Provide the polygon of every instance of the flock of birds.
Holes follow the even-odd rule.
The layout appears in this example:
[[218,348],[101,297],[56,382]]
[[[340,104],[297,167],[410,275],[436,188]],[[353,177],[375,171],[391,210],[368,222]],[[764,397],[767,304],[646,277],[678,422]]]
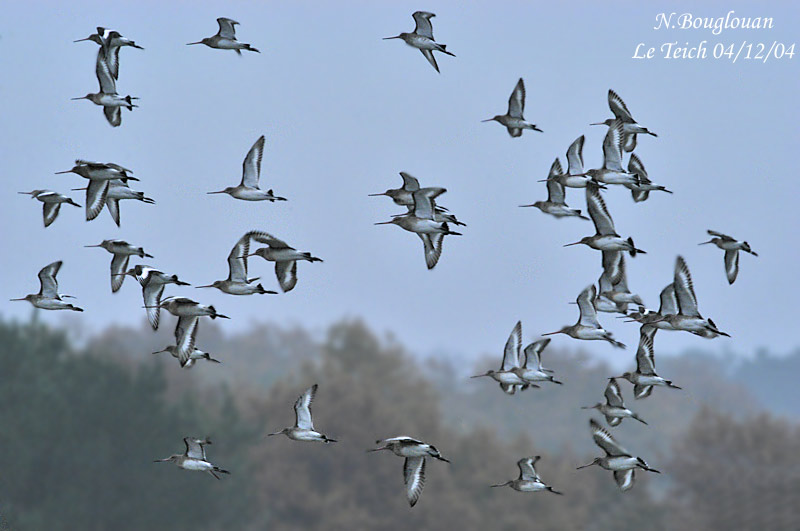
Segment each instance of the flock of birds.
[[[602,168],[583,169],[584,135],[576,139],[566,151],[567,172],[556,157],[545,180],[548,198],[528,205],[556,218],[573,217],[594,222],[595,234],[565,245],[585,245],[602,253],[602,271],[597,285],[587,286],[576,299],[580,317],[576,323],[545,335],[564,334],[579,340],[603,340],[618,348],[625,348],[598,321],[598,312],[617,313],[641,325],[635,370],[609,379],[602,401],[583,409],[596,409],[612,428],[627,417],[648,424],[625,405],[618,379],[631,382],[635,399],[647,398],[655,387],[681,388],[656,373],[653,341],[658,330],[688,332],[706,338],[726,336],[711,319],[701,316],[689,269],[682,256],[677,256],[673,278],[660,294],[659,310],[647,310],[641,297],[628,289],[624,256],[645,254],[630,237],[619,236],[601,193],[616,185],[629,189],[635,202],[646,201],[652,191],[672,192],[650,181],[641,160],[634,152],[638,135],[657,135],[636,122],[620,96],[610,89],[607,100],[613,117],[592,125],[606,125]],[[140,283],[148,322],[157,331],[162,309],[177,317],[173,344],[161,349],[179,360],[180,366],[189,370],[199,359],[220,363],[195,345],[201,317],[228,319],[214,308],[183,296],[163,297],[167,285],[189,286],[177,277],[145,264],[129,265],[130,258],[154,258],[142,248],[121,240],[106,240],[96,245],[111,254],[110,275],[111,291],[118,292],[128,275]],[[248,260],[255,255],[273,263],[280,291],[290,292],[297,284],[297,262],[322,262],[310,253],[299,251],[267,232],[252,230],[240,237],[228,254],[228,277],[197,288],[215,288],[230,295],[276,294],[248,275]],[[460,234],[449,227],[466,225],[436,200],[447,191],[441,187],[421,187],[418,179],[402,171],[403,186],[370,196],[385,196],[408,210],[378,224],[395,224],[421,238],[426,264],[432,270],[440,260],[444,236]],[[549,383],[562,384],[542,363],[542,354],[552,339],[540,338],[523,348],[521,321],[516,323],[506,344],[500,368],[474,377],[491,377],[509,395]],[[149,204],[155,201],[129,187],[133,172],[117,164],[76,160],[72,169],[56,173],[74,173],[89,181],[85,189],[87,221],[96,218],[105,205],[118,227],[120,223],[119,200],[132,198]],[[122,47],[143,48],[116,32],[101,27],[86,39],[99,45],[95,69],[101,92],[82,97],[102,106],[108,122],[114,127],[121,125],[121,109],[136,107],[131,96],[120,97],[115,88],[119,73],[119,52]],[[423,489],[427,458],[448,462],[433,445],[405,435],[377,441],[374,451],[387,450],[405,459],[403,470],[408,502],[414,507]],[[658,473],[642,459],[627,450],[594,418],[589,422],[593,440],[606,454],[579,468],[596,465],[613,472],[616,483],[623,492],[633,487],[636,469]],[[245,155],[241,184],[212,192],[247,201],[286,201],[258,185],[265,141],[262,135]],[[58,260],[39,270],[40,292],[16,300],[26,300],[38,309],[84,311],[66,300],[74,297],[59,293],[56,277],[63,263]],[[268,435],[285,435],[292,441],[337,442],[314,429],[310,408],[319,386],[313,384],[294,402],[295,425]],[[438,73],[434,52],[455,56],[433,38],[430,12],[414,12],[415,31],[394,36],[420,51]],[[216,478],[228,472],[209,462],[205,451],[211,440],[185,437],[185,451],[157,461],[173,463],[186,470],[207,472]],[[543,131],[524,119],[525,87],[521,77],[510,95],[507,113],[483,121],[495,121],[506,127],[510,137],[520,137],[524,130]],[[758,256],[746,242],[709,229],[710,243],[725,251],[724,260],[727,279],[732,285],[738,274],[739,250]],[[557,491],[543,482],[535,468],[539,455],[518,460],[519,478],[492,487],[508,486],[520,492]],[[194,43],[217,49],[259,52],[250,45],[236,40],[234,20],[219,17],[217,34]],[[26,193],[42,203],[45,228],[54,222],[63,203],[81,207],[69,197],[50,190],[34,190]],[[567,188],[585,189],[587,215],[566,205]],[[629,154],[627,166],[623,165],[624,154]],[[253,243],[261,246],[251,252]]]

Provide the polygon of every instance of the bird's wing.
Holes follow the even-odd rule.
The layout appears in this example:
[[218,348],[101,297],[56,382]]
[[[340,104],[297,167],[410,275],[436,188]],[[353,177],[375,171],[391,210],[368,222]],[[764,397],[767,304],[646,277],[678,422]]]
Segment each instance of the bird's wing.
[[318,388],[318,384],[315,384],[305,391],[295,402],[294,407],[296,418],[295,426],[302,429],[314,430],[310,407],[312,403]]
[[47,227],[54,222],[59,212],[61,204],[59,203],[43,203],[43,212],[44,226]]
[[608,456],[625,456],[629,455],[628,451],[623,448],[611,435],[608,431],[603,428],[598,422],[591,418],[590,425],[594,442],[601,448],[603,449]]
[[103,112],[109,124],[113,127],[117,127],[121,125],[122,112],[122,108],[118,106],[113,106],[109,107],[103,106]]
[[[620,265],[621,251],[602,251],[602,266],[606,277],[612,286],[620,282],[621,278],[624,273]],[[601,288],[600,291],[601,294],[608,290]]]
[[582,153],[585,140],[585,136],[583,134],[573,142],[569,147],[566,154],[568,163],[568,174],[573,175],[581,174],[584,172],[583,165],[583,157]]
[[678,312],[678,304],[673,283],[669,283],[660,293],[660,305],[658,313],[662,316],[671,315],[676,315]]
[[250,231],[248,233],[249,237],[258,242],[267,245],[273,249],[294,249],[287,245],[284,241],[279,239],[268,233],[261,231]]
[[733,250],[726,250],[725,252],[724,259],[727,279],[731,285],[737,277],[739,268],[739,251],[735,249]]
[[412,14],[416,24],[414,32],[415,34],[426,37],[434,41],[432,30],[432,25],[430,19],[435,16],[433,13],[418,11]]
[[623,171],[622,162],[623,123],[617,119],[610,125],[604,138],[603,145],[604,163],[603,168],[610,170]]
[[707,230],[707,233],[712,236],[718,237],[726,241],[732,242],[737,241],[732,237],[728,235],[715,231],[711,230]]
[[652,393],[653,387],[652,385],[646,385],[634,384],[634,395],[636,399],[640,399],[647,398]]
[[565,193],[564,186],[554,178],[564,173],[558,157],[551,166],[547,181],[548,199],[549,202],[557,204],[565,204]]
[[635,153],[632,153],[629,160],[628,167],[628,172],[633,174],[637,174],[641,183],[649,183],[651,182],[648,177],[648,175],[641,161]]
[[441,255],[444,236],[442,233],[435,233],[429,234],[419,233],[418,235],[422,241],[424,246],[424,251],[426,263],[428,269],[433,269],[438,262]]
[[87,221],[95,219],[99,214],[101,212],[106,200],[109,186],[109,181],[105,180],[90,180],[86,190],[86,217]]
[[531,481],[539,479],[539,477],[535,469],[535,464],[540,458],[540,456],[536,456],[532,457],[528,457],[520,459],[517,464],[519,468],[520,472],[519,479]]
[[56,278],[62,264],[62,261],[56,261],[42,268],[38,274],[40,285],[39,295],[40,295],[46,298],[55,299],[59,299],[58,290],[58,286]]
[[120,221],[119,200],[107,196],[105,205],[109,213],[117,226],[120,226]]
[[251,234],[248,232],[240,238],[231,250],[227,258],[229,269],[229,273],[228,280],[236,282],[247,283],[248,265],[248,260],[247,255],[249,254]]
[[219,27],[217,34],[221,37],[228,39],[236,40],[235,33],[235,25],[240,24],[234,20],[227,18],[221,17],[217,19]]
[[673,285],[677,299],[680,312],[683,316],[700,317],[692,280],[688,266],[682,256],[678,256],[676,260]]
[[655,375],[654,343],[654,338],[657,328],[653,327],[643,326],[640,332],[640,340],[636,355],[637,372],[643,375],[650,376]]
[[432,220],[434,217],[433,199],[446,192],[446,188],[434,187],[429,187],[415,191],[412,195],[414,203],[414,216],[418,218]]
[[160,307],[161,297],[165,288],[165,284],[149,283],[143,287],[143,297],[146,308],[147,316],[149,322],[154,330],[158,329],[160,317]]
[[425,467],[426,459],[423,457],[407,457],[404,462],[404,480],[406,488],[407,498],[412,508],[417,502],[423,489],[425,480]]
[[111,71],[107,57],[102,46],[98,51],[96,62],[96,74],[101,92],[105,94],[116,94],[116,83]]
[[401,172],[399,173],[403,180],[403,185],[402,189],[408,192],[414,192],[420,189],[420,187],[418,179],[405,172]]
[[295,286],[297,282],[297,261],[293,260],[289,261],[275,261],[275,273],[282,291],[285,292],[291,291]]
[[523,117],[525,103],[526,93],[523,79],[520,78],[510,96],[508,106],[508,115],[514,118],[522,119]]
[[624,403],[619,385],[616,379],[612,378],[607,385],[604,394],[606,401],[609,406],[616,407],[624,408]]
[[587,326],[595,328],[601,328],[597,316],[596,308],[594,303],[597,293],[595,285],[591,285],[584,289],[579,295],[576,300],[580,313],[580,317],[578,323],[583,326]]
[[619,271],[618,280],[614,285],[614,290],[623,293],[630,293],[627,285],[627,281],[626,268],[624,254],[618,251],[619,259],[618,263],[618,267]]
[[114,254],[110,265],[111,275],[111,286],[112,292],[117,292],[120,288],[125,278],[124,272],[127,272],[130,255],[126,254]]
[[205,454],[204,450],[203,445],[200,440],[194,438],[186,437],[185,436],[184,441],[186,447],[186,451],[185,456],[191,458],[196,459],[205,460]]
[[518,321],[514,327],[505,345],[501,369],[505,371],[520,366],[520,357],[522,338],[521,321]]
[[587,186],[586,193],[587,208],[590,216],[595,226],[597,235],[616,235],[613,221],[608,210],[605,202],[600,193],[598,188],[594,186]]
[[438,72],[440,72],[437,62],[433,54],[432,50],[426,49],[420,49],[420,51],[423,55],[434,68]]
[[610,89],[608,95],[608,100],[609,108],[619,121],[629,123],[636,123],[632,116],[626,105],[619,95],[614,91]]
[[533,368],[537,370],[541,369],[540,353],[543,347],[541,346],[542,340],[526,345],[523,351],[523,366]]
[[265,141],[263,134],[252,146],[243,162],[243,175],[241,184],[251,188],[258,188]]
[[182,367],[189,359],[191,354],[194,350],[196,335],[199,323],[199,316],[181,316],[178,320],[175,331],[176,349]]
[[635,469],[626,469],[628,470],[614,471],[613,476],[618,486],[622,491],[626,491],[631,489],[634,485],[635,477]]

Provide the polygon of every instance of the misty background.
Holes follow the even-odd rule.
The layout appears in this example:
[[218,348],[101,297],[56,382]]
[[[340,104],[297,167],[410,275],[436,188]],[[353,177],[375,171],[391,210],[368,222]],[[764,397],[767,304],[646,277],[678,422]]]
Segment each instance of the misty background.
[[[530,523],[531,511],[544,528],[631,528],[642,525],[635,514],[662,528],[798,527],[788,495],[797,493],[798,398],[793,379],[800,366],[795,328],[798,262],[795,157],[798,140],[798,58],[766,61],[630,59],[638,42],[795,42],[800,10],[791,3],[690,4],[574,3],[301,3],[5,3],[0,31],[2,126],[0,130],[3,243],[1,301],[38,291],[37,270],[56,259],[65,261],[58,278],[61,291],[75,295],[86,313],[34,312],[27,303],[0,302],[0,390],[2,397],[0,516],[11,529],[236,528],[512,527]],[[653,308],[681,253],[692,271],[701,311],[733,336],[709,341],[685,333],[659,333],[655,345],[659,373],[685,388],[633,403],[629,385],[622,385],[626,401],[650,426],[623,424],[613,434],[663,472],[659,478],[638,474],[636,489],[620,496],[608,471],[573,469],[596,454],[581,407],[600,400],[607,376],[632,367],[639,327],[602,313],[599,319],[629,350],[556,336],[544,356],[565,383],[509,398],[488,382],[465,377],[495,367],[513,324],[521,318],[526,342],[577,320],[576,295],[600,276],[600,252],[562,245],[594,232],[590,222],[557,219],[516,206],[547,198],[543,180],[551,164],[582,133],[586,168],[601,164],[604,128],[587,125],[611,116],[606,99],[609,87],[620,93],[636,119],[660,136],[641,138],[636,149],[652,180],[674,191],[635,205],[626,189],[614,187],[604,194],[619,233],[633,238],[648,254],[627,260],[629,286]],[[149,355],[170,343],[174,319],[164,314],[158,335],[145,326],[140,287],[130,278],[116,295],[109,292],[109,253],[82,246],[122,238],[156,256],[145,262],[198,286],[227,276],[226,256],[242,233],[262,229],[326,261],[298,264],[299,284],[290,294],[235,297],[214,290],[166,289],[218,307],[231,321],[201,324],[198,344],[223,362],[182,372],[173,358]],[[40,203],[16,192],[46,187],[85,203],[82,177],[52,174],[69,168],[77,157],[130,166],[155,206],[123,200],[121,229],[104,213],[86,224],[83,210],[64,205],[55,224],[43,229]],[[433,271],[425,269],[420,239],[395,227],[372,226],[401,211],[387,198],[366,197],[400,185],[399,170],[449,190],[440,200],[468,225],[463,236],[446,238],[442,259]],[[68,99],[96,91],[94,43],[72,43],[100,25],[117,30],[146,49],[122,49],[118,92],[142,98],[117,129],[109,127],[97,105]],[[404,498],[400,459],[362,453],[375,439],[404,433],[431,441],[454,464],[429,463],[427,484],[418,506],[410,512]],[[342,443],[325,448],[260,437],[291,423],[293,400],[313,382],[321,384],[314,410],[316,425]],[[775,28],[755,31],[652,30],[661,11],[718,17],[733,9],[738,16],[773,16]],[[289,201],[253,204],[206,192],[239,184],[243,157],[261,133],[266,136],[261,184]],[[184,435],[211,436],[210,458],[234,474],[220,482],[149,461],[182,451]],[[458,57],[438,56],[438,75],[415,49],[382,38],[413,29],[412,11],[434,11],[434,36]],[[519,457],[543,454],[539,474],[569,495],[557,500],[486,488],[516,476]],[[511,139],[502,126],[479,121],[503,112],[518,77],[527,87],[526,117],[545,131]],[[721,250],[703,245],[708,228],[748,241],[759,256],[742,255],[737,283],[727,285]],[[262,51],[242,55],[185,44],[215,34],[220,15],[238,20],[237,37]],[[249,266],[268,290],[277,288],[272,265],[257,259]],[[568,205],[585,209],[582,191],[567,190]]]

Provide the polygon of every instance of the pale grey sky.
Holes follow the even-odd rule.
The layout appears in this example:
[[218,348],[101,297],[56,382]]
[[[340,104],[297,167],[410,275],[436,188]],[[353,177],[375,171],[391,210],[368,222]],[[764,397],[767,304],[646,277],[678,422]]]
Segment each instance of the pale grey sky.
[[[800,186],[794,173],[800,117],[797,102],[800,57],[757,61],[631,59],[639,41],[655,47],[666,41],[724,43],[795,42],[800,12],[794,3],[678,3],[586,2],[555,5],[551,2],[363,2],[136,2],[6,3],[0,32],[2,147],[3,300],[38,290],[36,271],[53,260],[64,259],[59,285],[87,310],[79,318],[97,327],[114,322],[137,323],[144,317],[140,290],[130,278],[116,295],[109,292],[109,253],[82,246],[117,237],[145,247],[156,258],[147,262],[199,286],[227,276],[226,255],[243,232],[261,228],[325,259],[323,264],[300,263],[298,287],[286,295],[234,297],[212,290],[169,290],[211,304],[233,318],[224,329],[239,330],[260,319],[320,328],[344,316],[360,316],[379,330],[392,330],[409,348],[422,352],[441,350],[471,355],[500,350],[515,321],[521,318],[526,339],[576,321],[577,310],[567,303],[600,275],[600,254],[585,247],[561,247],[593,232],[590,222],[557,220],[518,205],[546,198],[542,177],[578,135],[586,134],[584,157],[588,168],[601,164],[604,128],[587,125],[610,116],[605,97],[611,87],[626,101],[635,118],[660,135],[641,139],[636,151],[653,179],[674,191],[634,205],[627,190],[616,187],[604,194],[618,230],[649,253],[628,261],[629,286],[655,308],[661,288],[670,281],[676,254],[685,255],[693,275],[701,311],[734,337],[711,342],[682,333],[659,333],[656,350],[671,352],[693,347],[748,354],[761,345],[782,353],[799,345],[794,333],[798,290],[797,199]],[[70,168],[74,158],[116,162],[131,168],[142,181],[133,185],[158,201],[153,207],[130,201],[122,203],[122,228],[118,230],[106,212],[86,224],[83,211],[65,205],[53,226],[43,229],[40,204],[15,193],[43,187],[64,193],[86,182],[77,176],[52,174]],[[426,270],[419,238],[398,228],[372,225],[400,211],[387,199],[366,196],[398,185],[401,169],[449,191],[440,201],[467,223],[462,237],[446,238],[443,257],[434,271]],[[92,103],[68,99],[98,90],[94,72],[96,44],[70,42],[88,36],[97,25],[115,28],[147,50],[122,49],[118,92],[141,97],[138,110],[124,113],[122,127],[113,130]],[[773,16],[774,29],[757,31],[653,30],[656,15],[664,11],[718,17],[733,9],[740,16]],[[290,200],[284,203],[250,203],[204,192],[238,184],[245,153],[261,133],[267,136],[261,184]],[[458,57],[439,56],[439,75],[416,50],[383,38],[413,29],[412,11],[435,11],[434,35]],[[503,111],[517,78],[524,77],[527,89],[526,117],[545,131],[511,139],[499,124],[479,122]],[[726,282],[720,249],[698,246],[709,227],[748,241],[760,256],[742,255],[740,276],[732,287]],[[237,38],[262,50],[261,54],[225,52],[186,44],[216,33],[219,15],[238,20]],[[624,354],[605,344],[585,345],[602,357],[627,360],[635,351],[639,329],[603,314],[600,320],[630,347]],[[256,259],[250,266],[268,289],[277,285],[270,264]],[[1,302],[4,316],[26,317],[31,311],[27,304]],[[585,208],[583,193],[570,189],[566,200],[573,208]],[[578,342],[560,335],[558,345],[578,346]],[[50,311],[43,319],[59,323],[61,315]],[[84,205],[81,191],[71,195]]]

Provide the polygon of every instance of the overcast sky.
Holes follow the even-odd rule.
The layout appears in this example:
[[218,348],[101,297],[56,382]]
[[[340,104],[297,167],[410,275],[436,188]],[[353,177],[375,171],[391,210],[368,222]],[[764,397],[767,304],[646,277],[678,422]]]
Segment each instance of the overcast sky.
[[[260,228],[324,259],[325,263],[300,263],[298,285],[290,294],[238,297],[192,288],[168,290],[215,306],[233,320],[221,324],[231,332],[263,320],[321,329],[339,318],[360,316],[379,331],[391,331],[412,350],[457,352],[469,356],[500,350],[516,320],[521,319],[526,340],[575,322],[578,309],[567,303],[600,275],[600,253],[585,247],[561,247],[594,232],[590,222],[552,219],[536,210],[516,207],[547,197],[542,178],[575,138],[584,133],[586,167],[598,167],[605,128],[587,125],[611,116],[606,98],[609,87],[621,94],[635,118],[660,136],[642,138],[636,150],[652,179],[674,191],[635,205],[628,190],[614,186],[604,195],[620,235],[631,236],[648,254],[628,260],[629,286],[655,308],[660,290],[671,281],[675,257],[682,253],[691,268],[701,311],[734,337],[709,341],[684,333],[658,333],[656,352],[700,348],[748,355],[762,345],[779,354],[797,347],[798,251],[798,88],[800,57],[759,61],[631,59],[637,43],[707,42],[709,56],[715,43],[794,43],[800,18],[797,4],[706,3],[701,11],[688,4],[645,3],[459,2],[330,2],[96,2],[6,3],[0,31],[2,125],[0,132],[3,207],[2,300],[38,291],[37,271],[47,263],[61,258],[60,288],[87,310],[79,318],[93,326],[143,320],[141,290],[130,278],[116,295],[109,292],[109,253],[82,246],[117,237],[143,247],[156,258],[147,262],[198,286],[227,276],[226,255],[243,232]],[[72,166],[74,158],[116,162],[134,170],[138,184],[157,205],[123,201],[121,230],[106,212],[87,224],[83,210],[64,205],[55,224],[42,227],[41,204],[15,192],[46,188],[65,193],[86,183],[77,175],[53,175]],[[462,237],[446,237],[443,256],[434,271],[426,270],[420,239],[398,227],[372,225],[400,211],[389,199],[366,196],[400,184],[399,171],[408,171],[426,185],[447,187],[441,202],[468,224]],[[122,49],[118,92],[140,97],[140,108],[123,114],[123,126],[111,129],[98,106],[69,99],[99,90],[94,74],[96,44],[71,41],[88,36],[99,25],[116,29],[146,49]],[[774,29],[758,31],[652,30],[661,11],[718,17],[733,9],[737,15],[774,17]],[[243,156],[261,134],[267,135],[261,183],[289,202],[251,203],[205,192],[239,184]],[[416,49],[382,38],[413,29],[412,11],[435,11],[434,36],[458,57],[437,55],[442,74],[437,74]],[[527,86],[526,117],[545,131],[511,139],[499,124],[479,121],[505,112],[508,96],[520,76]],[[727,285],[721,249],[698,245],[709,227],[748,241],[760,256],[742,255],[737,283]],[[185,44],[215,34],[220,15],[238,20],[237,37],[262,51],[243,55]],[[634,355],[639,328],[603,313],[600,320],[630,347],[624,354],[605,344],[590,345],[598,355],[618,360]],[[256,257],[249,268],[268,289],[278,289],[271,265]],[[32,311],[25,302],[0,302],[2,315],[24,318]],[[567,201],[573,208],[586,208],[582,191],[568,190]],[[49,322],[60,322],[59,312],[42,312]],[[575,346],[577,341],[559,335],[557,344]],[[82,191],[70,193],[83,206]]]

